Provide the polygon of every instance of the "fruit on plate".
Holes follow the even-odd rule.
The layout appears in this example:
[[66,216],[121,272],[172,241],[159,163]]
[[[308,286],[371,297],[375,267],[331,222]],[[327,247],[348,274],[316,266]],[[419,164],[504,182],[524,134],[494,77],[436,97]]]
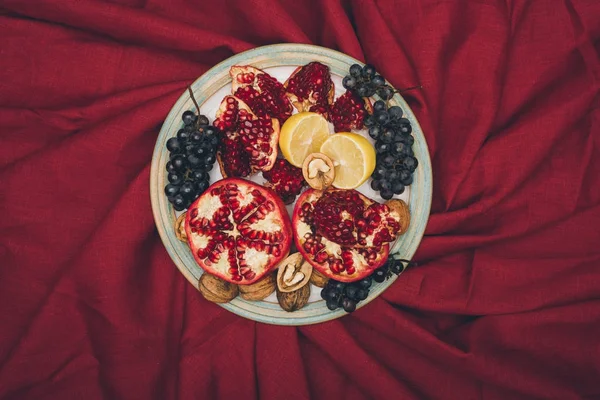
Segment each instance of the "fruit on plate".
[[378,74],[374,66],[369,64],[362,66],[358,64],[353,64],[349,69],[349,74],[344,77],[342,81],[344,88],[354,91],[359,97],[370,97],[376,94],[384,100],[388,100],[392,98],[395,93],[391,86],[387,85],[385,80],[382,76]]
[[380,192],[382,199],[389,199],[404,192],[405,187],[413,183],[413,174],[418,165],[417,159],[414,155],[412,147],[414,140],[411,134],[412,128],[410,121],[403,117],[403,110],[398,106],[389,107],[384,101],[379,100],[374,103],[374,113],[365,120],[365,125],[369,126],[369,134],[375,141],[376,156],[377,164],[372,174],[371,189]]
[[246,103],[257,116],[262,117],[270,117],[277,118],[282,125],[292,114],[293,108],[285,92],[285,89],[279,81],[267,73],[255,67],[244,65],[235,65],[230,68],[230,75],[232,79],[232,94]]
[[213,124],[223,132],[217,156],[223,177],[243,177],[258,171],[267,171],[272,168],[278,155],[279,124],[278,120],[274,118],[256,116],[245,102],[233,96],[227,96],[222,100]]
[[353,129],[359,130],[364,127],[364,120],[366,116],[372,112],[372,108],[370,100],[367,98],[362,98],[352,91],[347,90],[344,94],[337,98],[331,109],[329,117],[334,126],[335,132],[342,132],[349,131]]
[[279,143],[282,155],[293,165],[300,168],[308,155],[312,153],[318,152],[322,144],[330,135],[328,121],[321,115],[314,112],[300,112],[292,116],[285,122],[281,128]]
[[355,133],[347,132],[342,132],[330,136],[322,145],[319,152],[324,154],[337,164],[335,167],[335,178],[333,181],[333,186],[340,189],[353,189],[363,184],[372,174],[376,164],[376,155],[375,150],[369,141],[363,136]]
[[306,181],[304,180],[302,170],[290,164],[284,159],[277,159],[272,169],[263,173],[262,175],[266,180],[265,186],[273,189],[278,196],[283,200],[284,204],[292,204],[296,197],[306,185]]
[[302,167],[302,171],[305,181],[314,189],[321,190],[325,190],[331,186],[335,178],[335,168],[332,160],[324,154],[320,153],[311,153],[306,158]]
[[288,215],[283,202],[272,190],[243,179],[233,178],[225,178],[211,185],[189,208],[186,215],[185,227],[189,246],[196,261],[205,271],[229,282],[244,285],[255,283],[275,268],[277,264],[289,254],[292,238],[292,230]]
[[[404,215],[396,211],[404,206],[382,204],[375,202],[355,190],[344,190],[332,189],[325,191],[308,189],[299,197],[294,208],[292,222],[296,247],[313,267],[326,276],[338,281],[347,282],[359,280],[369,275],[386,261],[389,251],[389,243],[395,240],[398,234],[405,232],[409,222],[403,219]],[[400,199],[392,201],[403,203]]]
[[286,93],[292,104],[299,112],[306,111],[316,112],[327,116],[334,97],[334,84],[331,78],[329,67],[319,62],[312,62],[297,68],[284,83]]
[[176,211],[181,211],[188,207],[209,185],[209,177],[208,173],[213,167],[216,157],[216,152],[220,134],[216,128],[210,125],[207,117],[203,115],[197,115],[189,109],[181,113],[184,127],[177,132],[176,136],[167,140],[166,147],[169,152],[169,160],[166,165],[168,183],[164,188],[165,195]]

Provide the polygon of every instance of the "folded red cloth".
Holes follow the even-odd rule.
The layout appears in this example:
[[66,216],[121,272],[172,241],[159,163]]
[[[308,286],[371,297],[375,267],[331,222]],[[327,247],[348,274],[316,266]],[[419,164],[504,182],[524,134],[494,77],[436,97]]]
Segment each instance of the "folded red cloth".
[[[593,0],[537,1],[515,0],[444,1],[434,0],[370,1],[216,1],[116,0],[110,1],[2,0],[0,18],[0,344],[0,399],[228,399],[232,398],[397,399],[420,398],[463,399],[600,398],[600,133],[598,107],[600,28],[600,3]],[[217,62],[248,48],[278,42],[312,43],[336,49],[374,64],[398,88],[422,84],[424,89],[405,93],[427,137],[434,169],[434,196],[431,219],[416,258],[420,265],[407,271],[387,292],[364,308],[339,320],[298,329],[264,325],[241,318],[203,299],[173,266],[155,230],[148,193],[150,157],[161,123],[186,86]]]

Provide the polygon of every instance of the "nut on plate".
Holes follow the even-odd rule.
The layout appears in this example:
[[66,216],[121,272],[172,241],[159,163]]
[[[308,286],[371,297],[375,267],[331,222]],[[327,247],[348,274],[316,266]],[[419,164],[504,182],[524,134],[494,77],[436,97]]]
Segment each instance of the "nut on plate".
[[275,273],[269,273],[262,278],[258,281],[252,284],[248,285],[239,285],[239,289],[240,295],[243,299],[253,301],[259,301],[264,299],[268,296],[275,291],[276,282]]
[[316,286],[321,288],[325,287],[327,283],[330,279],[324,275],[317,270],[314,267],[311,275],[310,278],[310,283]]
[[233,284],[208,273],[204,272],[200,278],[198,284],[198,288],[203,297],[209,301],[217,303],[226,303],[235,298],[238,294],[238,285]]
[[310,153],[305,159],[303,163],[302,170],[304,178],[309,185],[314,189],[319,190],[325,190],[332,184],[335,178],[334,162],[326,155],[321,153]]
[[398,214],[400,218],[400,229],[397,233],[398,236],[404,234],[408,230],[410,223],[410,211],[408,206],[403,200],[399,199],[392,199],[385,203],[389,208],[391,212],[394,212]]
[[300,288],[294,291],[290,292],[281,292],[277,287],[276,292],[278,301],[282,309],[288,312],[296,311],[304,307],[308,302],[310,295],[310,285],[305,285]]
[[313,269],[311,264],[303,258],[302,253],[294,253],[288,257],[278,265],[277,280],[277,286],[279,291],[285,293],[294,291],[305,285],[309,282]]
[[177,219],[175,223],[175,232],[177,239],[187,244],[187,235],[185,229],[185,224],[186,212],[183,212]]

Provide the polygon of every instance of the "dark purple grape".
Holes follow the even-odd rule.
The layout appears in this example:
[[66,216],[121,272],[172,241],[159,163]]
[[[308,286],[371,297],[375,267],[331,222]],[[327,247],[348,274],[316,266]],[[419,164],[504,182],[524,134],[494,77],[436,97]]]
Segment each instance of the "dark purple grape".
[[164,191],[167,197],[172,197],[179,193],[180,187],[171,183],[170,183],[165,186]]
[[182,195],[181,194],[177,194],[171,199],[173,199],[172,203],[174,208],[178,211],[182,211],[185,207],[186,203],[186,201]]
[[[406,178],[402,179],[401,178],[401,182],[404,186],[408,186],[412,184],[413,182],[413,176],[409,173],[409,174]],[[407,172],[408,174],[408,171],[406,171]]]
[[379,137],[382,131],[381,127],[374,125],[369,128],[369,136],[374,139],[377,140]]
[[367,86],[363,85],[357,87],[356,92],[359,97],[369,97],[370,90]]
[[188,198],[194,196],[196,191],[193,183],[189,181],[184,183],[183,183],[180,188],[179,193],[186,198]]
[[412,127],[408,119],[404,118],[403,118],[399,120],[398,126],[399,130],[402,134],[407,135],[411,133],[412,131]]
[[380,196],[385,200],[389,200],[393,197],[393,193],[391,189],[382,189],[380,192]]
[[394,132],[391,130],[386,128],[381,134],[380,136],[380,140],[385,143],[390,144],[393,142],[394,136]]
[[393,97],[394,93],[394,91],[388,84],[377,89],[377,93],[380,98],[384,100],[389,100]]
[[181,141],[179,142],[185,143],[188,139],[190,136],[190,132],[184,129],[180,129],[177,133],[177,138]]
[[397,182],[393,182],[392,185],[391,189],[394,194],[399,195],[403,193],[405,189],[405,187],[402,182],[395,181]]
[[386,271],[380,268],[374,272],[372,276],[374,281],[378,283],[381,283],[385,281],[386,277]]
[[374,66],[369,64],[367,64],[362,67],[362,77],[367,80],[371,80],[375,75],[376,74],[376,70]]
[[379,166],[377,167],[376,167],[372,175],[373,179],[380,179],[384,177],[386,173],[386,169],[380,166]]
[[168,174],[167,177],[169,182],[174,185],[178,185],[182,183],[183,179],[183,178],[180,174],[176,173],[172,174]]
[[356,296],[359,301],[365,300],[368,296],[369,291],[367,290],[369,289],[359,289],[357,292]]
[[388,109],[388,113],[390,117],[390,119],[395,120],[399,120],[402,118],[403,114],[403,110],[398,106],[393,106]]
[[177,138],[173,137],[168,140],[166,144],[166,148],[172,153],[178,153],[182,150],[180,142]]
[[358,64],[354,64],[350,67],[349,71],[351,76],[355,78],[357,78],[361,77],[362,73],[362,67]]
[[199,115],[197,121],[197,125],[202,126],[210,125],[209,124],[209,119],[204,115]]
[[381,181],[379,180],[372,180],[371,185],[370,183],[371,188],[375,191],[379,191],[381,188]]
[[194,112],[187,110],[182,115],[182,119],[185,126],[186,124],[186,126],[194,124],[197,120],[198,118]]
[[376,112],[380,111],[384,111],[386,110],[386,106],[385,102],[381,100],[377,100],[373,105],[373,110]]
[[190,136],[190,140],[195,143],[198,143],[202,141],[203,137],[203,135],[198,131],[194,131]]
[[366,116],[364,120],[364,125],[369,128],[375,126],[376,122],[371,114],[370,114]]
[[349,90],[356,88],[357,82],[356,78],[352,76],[348,75],[344,77],[342,81],[343,87]]
[[191,167],[194,168],[200,165],[203,161],[201,158],[194,154],[190,154],[187,159]]
[[375,75],[371,81],[371,83],[375,88],[385,85],[385,79],[380,75]]
[[411,172],[412,172],[417,168],[418,164],[417,159],[413,157],[408,157],[404,159],[403,164],[405,168]]
[[386,125],[389,121],[389,116],[387,112],[388,111],[382,110],[375,113],[375,119],[378,125],[382,126]]
[[347,312],[350,313],[356,310],[356,306],[357,302],[356,301],[349,298],[345,298],[344,300],[343,298],[342,305],[343,309]]
[[198,181],[196,184],[197,189],[197,193],[200,194],[204,192],[210,185],[208,178],[206,178],[206,179]]
[[166,171],[170,173],[174,173],[178,171],[173,167],[172,161],[168,161],[166,165]]

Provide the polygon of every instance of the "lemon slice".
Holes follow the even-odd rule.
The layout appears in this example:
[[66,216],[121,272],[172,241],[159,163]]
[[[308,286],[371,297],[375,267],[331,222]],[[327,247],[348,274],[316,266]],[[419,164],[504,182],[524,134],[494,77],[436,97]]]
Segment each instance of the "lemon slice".
[[328,122],[322,115],[312,112],[300,112],[288,118],[281,128],[279,140],[279,146],[284,157],[294,166],[301,168],[304,161],[308,154],[318,152],[321,146],[330,135]]
[[371,175],[375,169],[376,161],[376,153],[374,148],[370,142],[365,137],[355,133],[342,132],[331,135],[321,146],[320,152],[326,155],[336,163],[335,170],[335,178],[333,182],[333,186],[340,189],[352,189],[356,188],[365,182]]

